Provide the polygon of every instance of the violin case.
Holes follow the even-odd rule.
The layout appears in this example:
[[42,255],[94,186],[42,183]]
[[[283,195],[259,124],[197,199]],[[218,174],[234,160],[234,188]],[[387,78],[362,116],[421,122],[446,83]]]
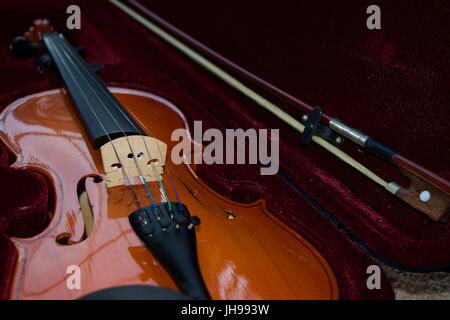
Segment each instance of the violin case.
[[[367,267],[382,262],[405,270],[424,271],[444,270],[450,265],[450,221],[437,223],[402,202],[315,144],[301,147],[299,133],[209,74],[107,1],[50,1],[1,1],[0,66],[0,111],[13,101],[27,95],[63,86],[51,72],[40,74],[36,71],[36,58],[17,59],[7,50],[11,39],[27,29],[33,19],[46,18],[75,45],[86,48],[86,61],[104,64],[99,76],[109,85],[138,89],[164,97],[179,107],[193,126],[193,120],[203,120],[203,128],[280,128],[280,174],[272,176],[261,176],[256,165],[199,165],[197,173],[208,185],[226,197],[246,203],[263,198],[272,213],[305,238],[324,256],[336,275],[341,299],[392,299],[394,295],[388,280],[382,273],[381,289],[367,289]],[[187,33],[236,63],[309,104],[320,106],[323,110],[385,143],[445,178],[450,179],[450,137],[448,131],[450,120],[450,48],[448,44],[450,4],[445,1],[377,1],[382,11],[382,30],[367,30],[366,25],[368,1],[352,0],[344,2],[312,1],[272,2],[227,0],[205,1],[142,1],[142,4]],[[0,298],[6,298],[17,255],[9,237],[30,237],[42,231],[49,222],[48,209],[51,205],[51,189],[43,178],[29,171],[8,167],[14,160],[5,147],[0,147]],[[380,175],[407,184],[394,167],[348,143],[343,146],[345,151]],[[76,3],[83,13],[81,31],[66,31],[67,6]],[[292,115],[300,117],[302,111],[262,92]]]

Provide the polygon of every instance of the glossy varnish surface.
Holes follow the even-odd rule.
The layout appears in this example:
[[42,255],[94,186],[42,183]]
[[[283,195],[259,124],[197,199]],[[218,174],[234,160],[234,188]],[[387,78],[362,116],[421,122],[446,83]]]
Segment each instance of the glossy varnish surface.
[[[13,239],[20,253],[10,294],[11,299],[65,299],[76,298],[99,289],[125,284],[147,284],[175,288],[174,283],[132,230],[127,217],[136,208],[126,187],[105,188],[105,182],[94,182],[94,176],[102,177],[104,172],[99,151],[91,148],[77,115],[67,96],[56,90],[18,100],[7,108],[0,117],[1,139],[18,156],[14,167],[25,167],[40,173],[48,178],[53,187],[55,203],[52,222],[41,234],[29,239]],[[170,160],[171,148],[177,143],[170,141],[172,130],[186,127],[182,116],[173,105],[155,96],[131,90],[114,89],[115,95],[146,132],[168,144],[167,163],[180,196],[192,214],[200,217],[202,222],[197,231],[198,253],[202,274],[213,299],[333,299],[339,297],[336,280],[327,263],[311,245],[271,215],[262,201],[251,204],[239,204],[223,198],[205,185],[188,165],[173,165]],[[84,224],[77,191],[85,183],[94,216],[94,229],[87,238],[83,240]],[[66,282],[68,277],[67,268],[71,265],[79,266],[81,271],[81,289],[68,290]],[[137,186],[137,192],[142,205],[148,205],[149,201],[142,186]],[[163,179],[171,200],[176,200],[165,169]],[[152,182],[151,188],[157,200],[161,201],[161,193],[156,183]],[[56,240],[69,236],[73,244],[62,244]],[[228,219],[230,211],[236,215],[235,219]]]

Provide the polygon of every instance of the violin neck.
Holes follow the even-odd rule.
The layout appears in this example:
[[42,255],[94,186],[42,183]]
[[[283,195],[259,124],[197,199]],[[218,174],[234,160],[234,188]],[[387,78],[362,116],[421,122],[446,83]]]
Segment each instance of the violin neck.
[[113,96],[104,83],[97,75],[91,67],[81,57],[78,53],[61,34],[53,33],[49,33],[44,36],[44,42],[72,101],[80,117],[94,148],[98,149],[104,144],[119,137],[126,135],[144,135],[143,131],[120,104],[117,99]]

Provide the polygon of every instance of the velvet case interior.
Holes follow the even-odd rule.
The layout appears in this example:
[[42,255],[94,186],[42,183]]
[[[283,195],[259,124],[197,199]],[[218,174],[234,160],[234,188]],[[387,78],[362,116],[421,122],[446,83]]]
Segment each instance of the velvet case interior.
[[[391,196],[367,179],[315,145],[300,147],[298,133],[207,73],[106,1],[78,1],[83,14],[81,31],[64,32],[72,44],[86,48],[88,61],[105,64],[99,75],[110,85],[139,89],[164,97],[179,107],[192,126],[194,120],[202,120],[204,128],[280,128],[280,175],[260,176],[258,166],[242,165],[199,165],[198,174],[206,183],[225,196],[240,202],[249,202],[263,198],[271,212],[310,242],[326,259],[337,277],[341,297],[345,299],[392,298],[391,287],[384,276],[381,290],[368,290],[366,286],[366,267],[375,263],[370,254],[405,268],[424,270],[442,268],[450,264],[450,222],[436,224]],[[255,2],[220,1],[208,2],[143,1],[144,4],[177,26],[227,57],[306,102],[321,106],[324,110],[386,143],[446,178],[450,178],[450,139],[446,132],[449,117],[448,106],[450,95],[444,86],[449,80],[450,49],[445,44],[450,27],[446,22],[443,8],[449,11],[448,4],[438,1],[426,5],[418,2],[390,3],[383,0],[383,28],[378,31],[368,30],[365,25],[367,3],[355,0],[342,5],[321,1],[304,4],[290,3],[279,6]],[[42,178],[28,171],[9,167],[15,160],[4,147],[0,147],[0,297],[6,298],[17,253],[8,236],[29,237],[42,231],[48,223],[49,187]],[[70,1],[19,1],[0,3],[3,30],[0,34],[0,111],[20,97],[62,85],[51,73],[39,74],[36,70],[36,58],[16,59],[8,52],[9,41],[28,28],[34,18],[48,17],[57,30],[65,30],[65,10]],[[395,168],[347,143],[344,150],[381,175],[406,184]],[[290,114],[300,116],[300,110],[279,102]]]

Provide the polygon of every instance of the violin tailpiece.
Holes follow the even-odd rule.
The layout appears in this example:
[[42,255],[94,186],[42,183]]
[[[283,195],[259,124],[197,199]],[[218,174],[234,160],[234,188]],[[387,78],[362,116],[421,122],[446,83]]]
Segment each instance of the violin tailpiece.
[[143,207],[135,211],[128,216],[133,229],[171,276],[180,291],[189,296],[196,299],[210,299],[210,295],[208,291],[200,270],[197,253],[196,231],[194,226],[200,224],[200,219],[195,216],[191,216],[188,209],[184,204],[176,202],[163,202],[155,205]]

